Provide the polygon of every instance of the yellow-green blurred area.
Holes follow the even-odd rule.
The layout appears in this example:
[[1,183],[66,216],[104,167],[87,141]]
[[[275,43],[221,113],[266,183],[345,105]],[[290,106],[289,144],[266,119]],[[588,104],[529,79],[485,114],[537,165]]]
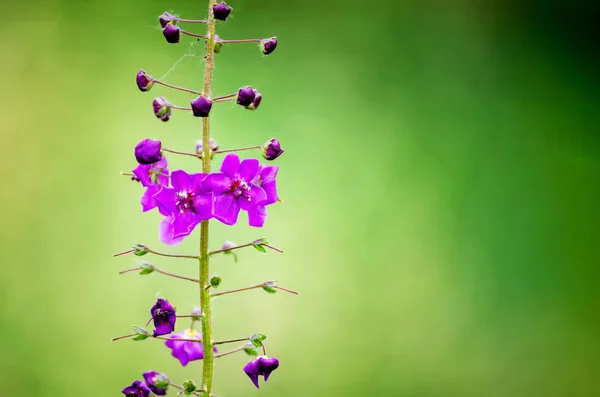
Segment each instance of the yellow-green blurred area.
[[[593,2],[452,1],[230,0],[234,10],[227,23],[218,23],[218,34],[225,39],[279,37],[279,46],[271,56],[262,56],[254,44],[227,44],[216,57],[213,96],[226,95],[249,83],[263,93],[263,104],[255,113],[229,103],[216,104],[211,115],[213,136],[222,149],[260,144],[277,136],[286,152],[278,159],[280,203],[271,207],[264,229],[249,228],[244,214],[235,228],[213,222],[209,246],[217,250],[226,239],[240,244],[265,236],[286,254],[240,251],[237,264],[231,256],[214,256],[210,270],[224,279],[221,289],[233,289],[274,279],[301,295],[269,295],[258,289],[213,300],[215,341],[265,332],[269,355],[279,358],[281,366],[257,391],[241,369],[249,359],[243,354],[219,358],[215,367],[214,393],[226,397],[246,396],[583,397],[600,395],[599,188],[600,167],[598,5]],[[151,99],[162,94],[173,103],[185,107],[194,96],[156,86],[148,93],[139,92],[133,80],[140,68],[173,84],[201,89],[204,45],[186,36],[178,46],[165,43],[156,18],[166,9],[186,18],[205,18],[206,1],[5,0],[0,6],[3,22],[0,35],[2,177],[0,376],[3,396],[120,396],[120,390],[151,368],[166,373],[176,383],[200,378],[201,361],[182,368],[159,340],[109,342],[112,337],[130,333],[131,325],[144,325],[157,295],[166,297],[184,314],[198,304],[198,289],[191,283],[158,275],[116,274],[137,264],[134,256],[111,257],[138,241],[164,253],[198,253],[198,229],[179,246],[168,247],[158,242],[159,213],[141,213],[141,186],[118,174],[134,168],[133,146],[148,136],[175,150],[192,151],[200,133],[200,120],[177,110],[168,124],[158,121],[151,112]],[[155,266],[192,277],[198,275],[196,262],[146,256]],[[170,168],[200,172],[198,160],[168,155]],[[203,33],[203,25],[186,25],[186,30]],[[189,324],[181,319],[178,331]]]

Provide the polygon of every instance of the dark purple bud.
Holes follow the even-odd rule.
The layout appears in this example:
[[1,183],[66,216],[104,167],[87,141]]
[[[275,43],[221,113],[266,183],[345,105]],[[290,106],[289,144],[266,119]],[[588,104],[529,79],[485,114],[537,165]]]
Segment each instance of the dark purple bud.
[[137,144],[134,151],[135,157],[139,164],[147,165],[155,163],[162,159],[162,152],[161,141],[154,140],[150,139],[145,139]]
[[242,106],[246,107],[252,104],[252,103],[255,98],[256,92],[251,86],[247,86],[239,89],[236,98],[236,103]]
[[180,29],[176,26],[174,24],[168,23],[165,26],[162,31],[164,36],[168,43],[179,43],[180,41]]
[[191,106],[194,117],[208,117],[209,114],[212,107],[212,101],[202,96],[199,97],[192,101],[191,102]]
[[[203,152],[203,147],[202,140],[198,140],[196,144],[196,154],[202,154]],[[214,152],[218,150],[218,145],[216,141],[212,138],[210,138],[210,147],[213,152]]]
[[281,155],[285,151],[281,149],[279,141],[275,138],[271,138],[271,139],[261,146],[262,155],[265,159],[270,161],[274,160]]
[[136,76],[136,81],[137,85],[140,90],[140,91],[145,92],[149,91],[152,87],[154,83],[154,79],[143,70],[140,70]]
[[154,99],[152,103],[155,116],[165,122],[169,120],[171,115],[171,110],[172,104],[163,97],[161,96]]
[[159,21],[162,28],[165,28],[167,24],[171,23],[175,24],[178,18],[168,12],[165,12],[159,16]]
[[148,371],[143,373],[143,376],[147,386],[155,395],[161,396],[166,395],[167,388],[169,384],[169,380],[167,376],[163,374],[159,373],[155,371]]
[[246,109],[252,110],[256,110],[260,104],[262,99],[262,95],[255,89],[254,90],[255,96],[251,104],[246,107]]
[[274,51],[276,49],[277,45],[277,37],[272,37],[270,38],[261,40],[260,43],[260,47],[261,51],[264,55],[268,55]]
[[278,368],[280,362],[275,358],[269,358],[265,356],[261,356],[255,360],[248,363],[243,369],[248,376],[256,387],[259,388],[258,377],[260,376],[264,376],[264,380],[267,381],[270,375],[274,370]]
[[136,380],[129,386],[124,388],[122,391],[123,394],[128,397],[148,397],[150,393],[150,390],[143,381]]
[[232,9],[231,7],[227,6],[225,2],[221,2],[213,6],[213,12],[215,19],[225,21],[230,13]]
[[150,313],[154,322],[155,329],[153,335],[154,337],[162,335],[170,334],[174,331],[176,320],[176,312],[172,305],[167,301],[163,299],[158,299],[155,305],[151,308]]

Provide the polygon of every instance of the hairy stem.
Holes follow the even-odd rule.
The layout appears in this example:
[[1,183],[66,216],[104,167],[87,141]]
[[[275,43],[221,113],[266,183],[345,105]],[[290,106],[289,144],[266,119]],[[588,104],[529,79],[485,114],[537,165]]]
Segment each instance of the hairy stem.
[[[200,296],[200,304],[202,312],[202,332],[204,359],[203,359],[202,382],[203,396],[209,397],[211,394],[213,372],[214,356],[212,343],[211,310],[211,302],[209,290],[206,288],[209,284],[209,254],[208,250],[209,236],[209,224],[208,220],[201,221],[200,230],[199,288]],[[207,37],[206,44],[205,66],[204,75],[203,94],[206,98],[210,98],[214,64],[215,32],[215,20],[212,10],[217,1],[209,0],[208,5]],[[203,145],[202,172],[206,174],[210,173],[211,163],[210,130],[210,120],[208,116],[202,119],[202,139]]]

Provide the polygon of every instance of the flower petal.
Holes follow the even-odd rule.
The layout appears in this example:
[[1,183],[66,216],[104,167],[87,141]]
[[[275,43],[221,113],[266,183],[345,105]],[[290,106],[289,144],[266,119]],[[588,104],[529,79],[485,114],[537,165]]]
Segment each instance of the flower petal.
[[203,349],[203,344],[200,342],[183,342],[185,343],[185,347],[184,348],[188,356],[189,361],[200,360],[204,358]]
[[251,186],[248,195],[248,199],[245,199],[242,197],[239,198],[240,207],[244,210],[248,210],[253,207],[259,204],[267,198],[265,191],[261,188],[256,186]]
[[153,209],[158,205],[156,201],[153,197],[153,195],[157,193],[159,189],[157,186],[149,186],[145,191],[141,198],[140,203],[141,203],[143,212],[146,212]]
[[246,364],[243,369],[244,371],[251,380],[256,387],[259,388],[258,378],[259,374],[259,362],[257,359]]
[[260,163],[257,159],[246,159],[241,162],[239,169],[239,173],[240,177],[248,182],[251,182],[255,177],[258,172],[259,167]]
[[175,198],[175,189],[162,186],[159,191],[152,196],[156,201],[160,211],[162,215],[169,216],[176,213]]
[[148,187],[153,185],[153,183],[149,175],[149,173],[152,167],[152,165],[147,165],[139,164],[133,171],[132,169],[133,174],[139,179],[143,187]]
[[256,205],[248,210],[249,225],[255,227],[263,227],[264,223],[267,218],[267,213],[266,209],[264,205]]
[[197,218],[195,213],[191,211],[182,211],[184,212],[175,215],[173,223],[173,234],[174,238],[184,237],[190,234],[199,222]]
[[228,194],[223,194],[215,198],[214,209],[213,211],[215,219],[216,218],[223,223],[229,225],[234,225],[237,221],[238,215],[240,210],[240,206],[237,200]]
[[205,220],[212,218],[213,214],[213,206],[214,200],[212,194],[199,194],[194,197],[193,202],[196,218],[198,221]]
[[164,243],[170,245],[176,245],[180,243],[183,239],[183,237],[177,238],[174,237],[173,218],[169,217],[165,217],[159,225],[159,239]]
[[229,153],[223,160],[220,170],[222,173],[232,178],[237,174],[240,166],[240,160],[238,156],[234,153]]
[[201,187],[202,191],[207,192],[212,192],[216,194],[221,194],[227,191],[231,188],[232,182],[231,178],[221,173],[214,173],[207,176],[203,179],[201,183]]
[[192,185],[192,180],[191,176],[182,170],[174,170],[171,175],[171,185],[177,190],[185,190],[189,189]]

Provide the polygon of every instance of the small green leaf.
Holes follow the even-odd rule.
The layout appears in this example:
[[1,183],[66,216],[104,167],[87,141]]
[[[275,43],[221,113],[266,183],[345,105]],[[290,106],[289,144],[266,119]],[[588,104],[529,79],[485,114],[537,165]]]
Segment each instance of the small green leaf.
[[253,244],[253,247],[257,250],[263,253],[266,253],[266,250],[263,245],[257,244]]
[[142,275],[147,275],[155,271],[154,270],[152,267],[145,267],[144,269],[143,267],[139,274]]
[[138,334],[137,336],[133,337],[133,340],[136,341],[141,341],[146,339],[150,336],[146,334]]
[[247,347],[242,350],[248,355],[251,356],[258,356],[258,352],[254,349],[249,347]]

